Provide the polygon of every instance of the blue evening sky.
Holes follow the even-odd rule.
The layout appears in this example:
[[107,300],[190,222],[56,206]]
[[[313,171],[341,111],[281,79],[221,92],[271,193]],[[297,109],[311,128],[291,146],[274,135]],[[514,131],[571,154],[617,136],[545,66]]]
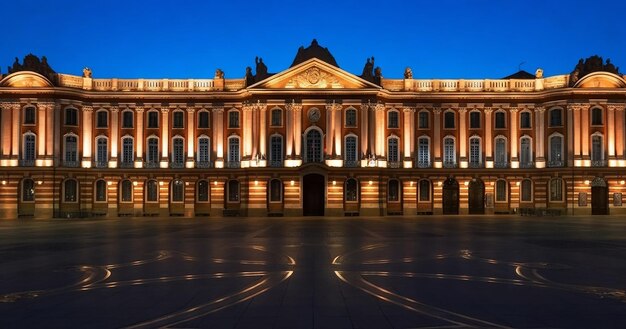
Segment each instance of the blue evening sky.
[[212,78],[216,68],[222,68],[227,78],[243,77],[246,65],[254,68],[254,56],[261,56],[271,72],[279,72],[289,67],[299,46],[308,46],[313,38],[331,51],[341,68],[360,75],[367,57],[374,56],[385,78],[401,78],[405,67],[412,67],[415,78],[500,78],[522,69],[533,73],[537,67],[543,68],[546,76],[569,73],[580,58],[596,54],[609,59],[626,73],[626,1],[501,0],[357,1],[240,1],[232,0],[178,1],[90,0],[29,1],[13,0],[2,3],[0,62],[1,72],[5,74],[17,55],[20,59],[26,54],[46,55],[51,66],[58,72],[80,75],[84,66],[92,68],[94,77],[147,78]]

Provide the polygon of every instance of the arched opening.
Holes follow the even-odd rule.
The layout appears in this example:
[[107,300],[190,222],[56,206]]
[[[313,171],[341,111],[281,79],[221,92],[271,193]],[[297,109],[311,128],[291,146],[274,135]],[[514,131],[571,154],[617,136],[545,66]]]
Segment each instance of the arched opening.
[[20,183],[19,190],[18,201],[18,216],[33,216],[35,213],[35,183],[33,179],[29,178],[24,178]]
[[459,186],[457,181],[453,178],[449,178],[443,183],[442,204],[443,214],[459,214]]
[[591,187],[592,211],[592,215],[609,215],[608,192],[608,186],[606,182],[603,178],[597,177],[592,181]]
[[469,181],[468,192],[468,208],[469,214],[484,214],[485,210],[485,189],[484,182],[480,179],[476,178]]
[[267,195],[267,201],[268,199],[267,207],[269,216],[282,216],[284,209],[284,186],[283,182],[279,179],[272,179],[268,182]]
[[324,216],[325,200],[325,177],[319,174],[308,174],[303,177],[302,193],[303,215],[306,216]]
[[402,215],[402,182],[397,179],[389,179],[387,186],[387,215]]
[[195,204],[194,208],[196,216],[208,216],[210,213],[210,206],[211,208],[210,199],[210,184],[208,180],[202,179],[196,182],[196,193]]

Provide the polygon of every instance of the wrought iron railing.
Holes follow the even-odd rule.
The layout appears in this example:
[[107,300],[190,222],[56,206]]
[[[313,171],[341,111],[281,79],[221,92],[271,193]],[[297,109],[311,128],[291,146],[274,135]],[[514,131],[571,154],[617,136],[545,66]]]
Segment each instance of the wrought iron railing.
[[564,162],[561,160],[552,160],[547,162],[547,167],[564,167]]
[[72,161],[64,160],[63,162],[63,166],[65,167],[69,167],[74,168],[79,167],[80,163],[79,161]]
[[35,160],[33,159],[20,159],[19,162],[19,166],[27,167],[31,167],[35,165]]
[[519,167],[522,168],[534,168],[535,166],[534,162],[530,161],[532,162],[520,162]]
[[183,162],[170,162],[169,167],[175,169],[180,169],[185,167],[185,163]]
[[508,168],[509,165],[507,161],[498,161],[494,162],[494,168]]
[[123,161],[119,163],[119,167],[122,168],[134,168],[134,162],[128,161]]
[[443,167],[446,168],[457,168],[457,163],[453,161],[444,161],[443,163]]
[[144,165],[143,163],[144,168],[159,168],[160,166],[158,161],[144,161]]
[[608,165],[608,161],[606,160],[592,160],[591,162],[591,166],[594,167],[606,167]]
[[484,166],[485,165],[481,162],[469,162],[468,165],[469,168],[483,168]]
[[360,167],[360,161],[356,160],[345,160],[344,163],[344,167],[349,168],[353,168]]
[[240,161],[229,161],[227,162],[226,163],[226,168],[240,168]]
[[388,161],[387,163],[387,167],[390,168],[401,168],[402,166],[402,162],[398,161]]
[[416,167],[419,168],[430,168],[432,165],[433,164],[429,161],[417,161],[416,163]]
[[196,161],[195,163],[195,167],[198,168],[211,168],[213,167],[213,163],[210,161]]
[[93,161],[93,167],[98,168],[108,168],[108,161],[102,160],[95,160],[97,161]]
[[278,168],[283,167],[283,161],[281,160],[270,160],[269,163],[269,167]]

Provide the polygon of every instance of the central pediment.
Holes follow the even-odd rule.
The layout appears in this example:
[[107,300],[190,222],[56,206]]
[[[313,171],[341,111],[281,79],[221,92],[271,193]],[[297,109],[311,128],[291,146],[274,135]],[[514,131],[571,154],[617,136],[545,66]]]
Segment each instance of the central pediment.
[[356,89],[371,88],[380,89],[380,87],[359,77],[316,58],[313,58],[272,76],[249,87],[256,89]]

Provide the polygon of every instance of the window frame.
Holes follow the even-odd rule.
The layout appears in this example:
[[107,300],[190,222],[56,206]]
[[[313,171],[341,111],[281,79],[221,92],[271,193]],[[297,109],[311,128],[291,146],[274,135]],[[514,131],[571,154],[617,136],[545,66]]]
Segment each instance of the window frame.
[[[418,187],[417,196],[418,203],[431,203],[432,201],[432,184],[430,180],[426,179],[420,179],[417,184]],[[425,181],[428,187],[427,192],[428,190],[428,198],[425,200],[422,199],[423,188],[422,183]]]
[[[275,178],[271,178],[268,183],[269,189],[268,202],[271,203],[282,203],[284,198],[284,184],[281,179]],[[274,196],[273,194],[276,188],[272,185],[276,182],[278,182],[279,186],[278,185],[279,194],[279,198],[278,200],[274,200]]]
[[[283,127],[283,113],[282,109],[278,107],[275,107],[270,110],[270,127],[277,127],[275,128]],[[274,122],[275,116],[274,118],[274,113],[279,113],[278,116],[278,123]]]
[[[445,110],[443,114],[443,129],[456,129],[456,114],[453,110],[447,109],[449,110]],[[452,122],[451,120],[452,125],[450,127],[448,124],[448,116],[449,118],[451,114]]]
[[[482,113],[478,110],[473,110],[469,112],[469,129],[481,129],[482,127]],[[475,126],[473,125],[474,121],[472,117],[477,115],[478,117],[477,122],[477,126]]]
[[[234,203],[236,204],[241,202],[241,183],[236,179],[229,179],[226,183],[226,197],[227,203]],[[231,199],[231,189],[234,187],[231,187],[231,183],[237,184],[236,185],[237,190],[236,193],[236,200]]]
[[[22,110],[23,115],[22,121],[22,125],[27,126],[36,126],[37,124],[37,109],[35,106],[31,105],[25,105]],[[32,112],[32,121],[26,119],[30,119],[28,114],[30,113],[28,112]]]
[[[402,200],[402,183],[399,179],[395,178],[394,178],[387,180],[387,202],[390,203],[400,203]],[[397,195],[397,199],[391,199],[391,195],[390,191],[392,190],[391,187],[391,182],[393,181],[397,182],[397,190],[396,188]]]
[[[79,183],[76,179],[72,178],[68,178],[63,181],[62,186],[62,199],[61,199],[63,203],[72,203],[70,204],[78,203],[80,199],[80,187]],[[68,182],[74,182],[75,192],[74,190],[75,196],[74,194],[75,200],[71,201],[72,200],[68,201],[67,186]]]
[[[494,112],[494,120],[493,125],[494,129],[507,129],[507,112],[501,109]],[[498,118],[501,116],[502,118],[502,126],[498,127],[500,126],[498,124],[499,120]]]
[[[533,128],[532,119],[533,117],[531,111],[527,110],[524,110],[520,112],[519,117],[519,129],[522,130],[522,129],[527,130],[532,130]],[[528,125],[526,128],[523,124],[524,120],[523,121],[524,116],[528,116]]]
[[[94,183],[93,197],[94,203],[108,203],[108,184],[106,180],[102,179],[97,179]],[[99,200],[99,183],[103,183],[104,185],[104,200]]]
[[[144,200],[145,203],[159,203],[160,197],[160,185],[158,181],[154,179],[149,179],[145,181],[144,192],[145,193]],[[150,191],[151,185],[155,185],[156,200],[150,200]]]
[[[135,116],[133,111],[129,109],[126,109],[122,111],[121,116],[121,129],[134,129],[135,125]],[[130,126],[128,126],[126,120],[128,115],[131,119],[130,122]]]
[[[424,109],[425,110],[420,110],[418,113],[418,129],[421,129],[426,130],[430,129],[430,113],[429,111]],[[425,117],[425,128],[422,124],[423,118],[422,119],[423,114]]]
[[[96,124],[95,122],[96,129],[105,129],[109,127],[109,114],[107,110],[105,109],[100,109],[96,111]],[[103,112],[104,114],[104,125],[101,124],[101,117],[100,117]]]
[[[349,177],[344,183],[344,202],[347,203],[355,204],[359,202],[360,185],[358,180],[357,179],[353,177]],[[348,195],[349,190],[348,189],[348,185],[350,181],[354,181],[356,191],[355,192],[354,196],[354,200],[349,200]]]
[[[147,126],[146,124],[147,129],[156,129],[160,128],[160,113],[158,110],[154,109],[149,109],[151,110],[147,111]],[[154,126],[152,123],[151,117],[153,114],[155,118],[156,116],[156,123]]]
[[[24,177],[20,182],[20,203],[35,203],[36,201],[36,184],[34,180],[30,177]],[[26,194],[25,182],[28,181],[32,183],[31,189],[32,191],[28,194],[29,198],[28,200],[25,198]]]
[[[240,129],[241,127],[241,118],[240,111],[236,109],[231,109],[227,111],[228,117],[228,129]],[[235,117],[236,117],[236,121],[235,123],[233,119]]]
[[[199,179],[196,183],[196,189],[195,191],[196,197],[195,199],[196,203],[201,203],[206,204],[210,203],[211,197],[211,188],[209,180],[205,179]],[[206,190],[207,188],[206,196],[206,200],[203,200],[199,197],[201,196],[200,189],[202,183],[206,183]]]
[[[201,109],[203,110],[198,111],[198,115],[197,120],[198,120],[197,124],[197,128],[200,129],[210,129],[211,127],[211,116],[209,111],[205,109]],[[206,124],[203,124],[202,115],[206,115]]]
[[[184,203],[185,201],[185,183],[182,179],[178,178],[172,180],[169,185],[169,198],[171,203]],[[177,190],[179,187],[181,190]],[[180,195],[176,195],[179,193],[180,191]]]
[[[508,195],[509,191],[509,186],[508,182],[504,179],[497,179],[494,185],[494,201],[497,203],[508,203],[509,197]],[[504,184],[504,199],[499,199],[499,195],[500,189],[499,191],[499,186],[500,182]]]
[[[563,127],[563,109],[559,107],[553,107],[555,108],[551,108],[548,112],[548,120],[549,126],[550,128]],[[558,117],[559,121],[558,123],[553,123],[553,112],[555,113],[559,113]]]
[[[119,197],[119,202],[122,203],[133,203],[134,199],[134,189],[133,182],[129,179],[122,179],[119,184],[119,191],[118,189]],[[130,200],[125,199],[125,183],[128,183],[128,187],[130,188]]]
[[177,109],[172,112],[172,129],[185,129],[185,113],[182,109]]
[[69,106],[64,109],[64,126],[68,126],[77,127],[79,122],[79,112],[77,108],[70,106]]
[[[566,191],[565,182],[562,178],[558,177],[554,177],[550,179],[548,189],[548,202],[553,203],[565,203],[566,195]],[[553,199],[553,182],[558,182],[556,181],[560,181],[559,193],[560,195],[560,200],[557,200]]]
[[[357,128],[358,126],[358,113],[356,109],[352,107],[348,107],[345,111],[344,116],[344,127],[347,128]],[[353,113],[354,119],[354,123],[352,124],[348,122],[349,115],[347,114],[352,113]]]
[[[528,178],[524,178],[520,183],[520,189],[519,193],[520,197],[520,202],[529,203],[530,203],[534,202],[533,193],[533,185],[534,185],[532,180]],[[529,182],[530,184],[530,190],[529,192],[530,200],[524,200],[524,182]]]

